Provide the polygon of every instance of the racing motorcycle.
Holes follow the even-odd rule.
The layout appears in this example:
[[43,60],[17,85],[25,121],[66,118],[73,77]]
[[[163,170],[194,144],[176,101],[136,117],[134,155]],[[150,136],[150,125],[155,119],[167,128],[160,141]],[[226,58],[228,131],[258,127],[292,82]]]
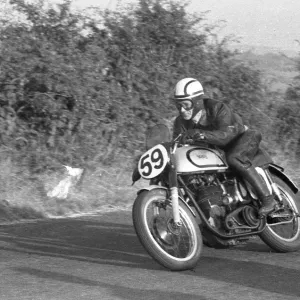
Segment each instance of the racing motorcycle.
[[246,242],[258,235],[269,247],[278,252],[290,252],[300,250],[300,202],[298,188],[284,172],[283,168],[273,163],[266,163],[266,156],[263,150],[259,150],[253,162],[254,166],[273,194],[277,203],[276,210],[266,217],[260,217],[258,213],[261,203],[254,190],[248,182],[239,176],[228,167],[223,151],[214,146],[203,143],[193,143],[192,141],[182,144],[179,135],[175,140],[170,140],[170,133],[167,126],[159,124],[153,127],[148,131],[146,141],[146,152],[142,154],[132,175],[133,183],[141,178],[149,180],[150,184],[138,191],[132,210],[132,215],[135,231],[141,243],[153,259],[166,268],[177,271],[191,269],[195,267],[201,255],[203,244],[216,248],[224,248]]

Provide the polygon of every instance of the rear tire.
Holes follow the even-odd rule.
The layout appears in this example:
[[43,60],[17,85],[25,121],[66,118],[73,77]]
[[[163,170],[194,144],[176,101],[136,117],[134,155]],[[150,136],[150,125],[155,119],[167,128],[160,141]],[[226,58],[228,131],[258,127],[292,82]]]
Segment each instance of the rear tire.
[[134,227],[137,235],[141,243],[150,256],[163,266],[174,271],[179,271],[191,269],[195,267],[200,257],[202,249],[202,238],[200,230],[195,218],[187,207],[179,200],[179,211],[182,224],[179,228],[173,227],[172,209],[171,204],[166,205],[167,195],[165,189],[155,189],[148,191],[143,191],[139,194],[134,203],[132,213]]
[[[286,224],[273,226],[270,222],[268,224],[268,217],[267,220],[267,224],[265,229],[260,235],[261,239],[270,247],[274,250],[281,253],[290,252],[296,251],[300,249],[300,218],[296,217],[294,221],[290,224]],[[300,211],[300,204],[299,193],[295,194],[287,184],[279,178],[272,174],[272,179],[277,185],[279,189],[284,201],[284,205],[287,205],[291,208],[298,214]]]

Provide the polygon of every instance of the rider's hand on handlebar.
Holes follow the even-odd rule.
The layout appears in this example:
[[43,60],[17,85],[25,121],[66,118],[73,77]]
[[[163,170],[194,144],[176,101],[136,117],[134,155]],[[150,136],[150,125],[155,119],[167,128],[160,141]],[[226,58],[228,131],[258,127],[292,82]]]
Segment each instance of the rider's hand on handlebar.
[[203,141],[205,137],[201,131],[197,129],[191,129],[186,131],[182,134],[181,141],[184,144],[190,144],[194,142],[195,141]]

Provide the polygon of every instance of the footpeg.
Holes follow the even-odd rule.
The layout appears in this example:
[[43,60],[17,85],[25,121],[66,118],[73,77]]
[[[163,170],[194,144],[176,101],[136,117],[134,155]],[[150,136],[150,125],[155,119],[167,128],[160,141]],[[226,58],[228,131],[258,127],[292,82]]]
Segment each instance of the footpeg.
[[[268,216],[269,217],[273,219],[277,219],[276,221],[282,222],[286,221],[290,221],[295,217],[292,210],[286,209],[286,210],[281,208],[276,211],[275,211]],[[280,211],[281,209],[281,213]]]

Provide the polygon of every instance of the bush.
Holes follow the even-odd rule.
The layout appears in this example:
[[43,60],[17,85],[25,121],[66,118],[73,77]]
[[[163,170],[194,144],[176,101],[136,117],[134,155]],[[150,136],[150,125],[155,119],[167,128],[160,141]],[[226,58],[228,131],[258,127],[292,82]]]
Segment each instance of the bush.
[[[97,18],[100,11],[91,9],[91,16],[71,11],[71,1],[51,6],[43,0],[30,4],[22,0],[11,0],[12,8],[24,17],[22,22],[4,24],[0,29],[0,132],[3,152],[9,149],[10,157],[28,176],[53,171],[65,164],[92,169],[97,165],[114,168],[128,168],[135,155],[143,148],[145,131],[150,126],[158,122],[170,123],[176,112],[171,100],[175,82],[184,77],[195,77],[203,83],[205,92],[231,105],[244,117],[248,124],[270,136],[269,122],[263,120],[257,113],[268,109],[265,86],[263,86],[260,73],[239,61],[234,52],[228,49],[230,38],[219,40],[214,25],[207,25],[206,13],[191,15],[186,12],[186,3],[167,1],[140,0],[138,6],[117,12],[101,12],[101,19]],[[290,126],[291,111],[295,109],[296,103],[281,111],[278,116],[282,122],[278,134],[286,134],[286,126]],[[290,90],[286,96],[291,95],[296,90]],[[275,142],[269,138],[268,142]]]

